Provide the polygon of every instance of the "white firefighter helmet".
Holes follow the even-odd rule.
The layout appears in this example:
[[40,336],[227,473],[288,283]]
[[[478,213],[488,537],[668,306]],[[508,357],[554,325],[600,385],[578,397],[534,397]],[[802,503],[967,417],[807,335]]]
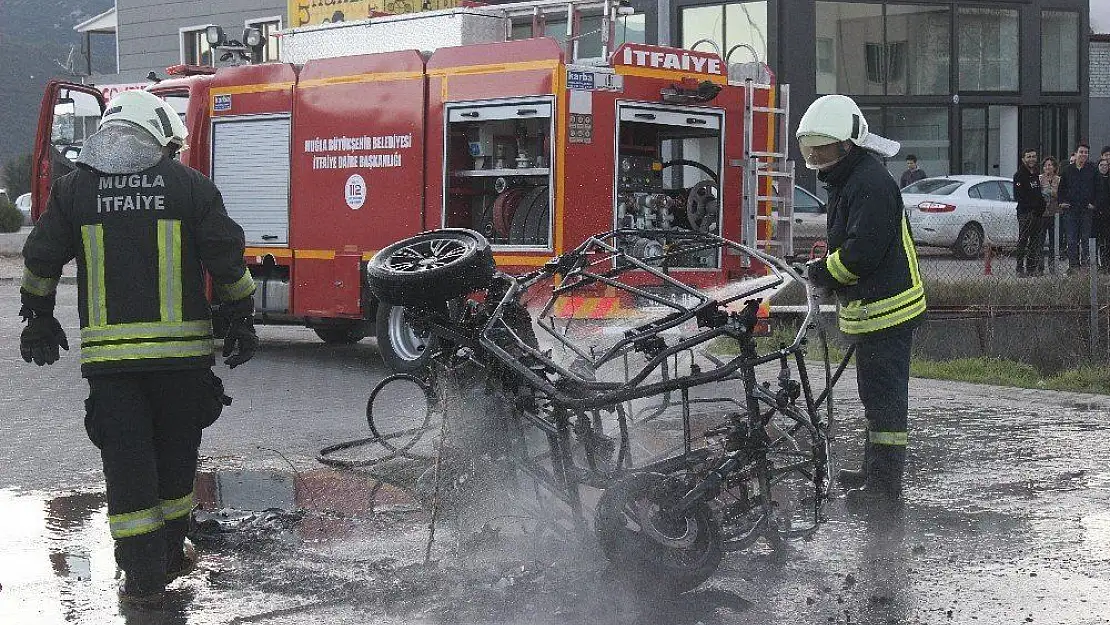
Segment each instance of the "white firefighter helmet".
[[848,140],[858,146],[875,152],[885,157],[894,157],[901,148],[900,143],[869,132],[868,124],[858,106],[851,98],[841,95],[825,95],[814,101],[801,118],[796,135],[807,166],[811,169],[827,168],[844,156],[842,151],[816,149]]
[[169,104],[150,92],[139,90],[129,90],[116,95],[107,104],[99,125],[101,128],[112,122],[127,122],[148,131],[162,147],[172,144],[184,149],[188,132],[180,117]]

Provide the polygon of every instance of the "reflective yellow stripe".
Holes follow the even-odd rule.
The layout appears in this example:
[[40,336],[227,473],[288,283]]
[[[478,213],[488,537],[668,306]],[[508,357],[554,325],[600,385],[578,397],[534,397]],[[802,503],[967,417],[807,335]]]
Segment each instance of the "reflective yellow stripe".
[[93,326],[102,326],[107,324],[105,276],[104,241],[103,225],[98,224],[81,226],[86,265],[88,325]]
[[188,515],[191,511],[194,505],[194,492],[190,493],[180,498],[172,500],[161,500],[161,513],[163,518],[167,521],[174,520]]
[[181,257],[181,222],[177,220],[159,220],[157,226],[159,265],[159,288],[161,320],[165,322],[176,322],[182,320]]
[[845,267],[842,262],[839,255],[839,250],[837,250],[827,257],[826,266],[833,278],[842,284],[848,285],[857,283],[859,278]]
[[218,296],[223,301],[228,302],[242,299],[254,293],[256,286],[253,278],[248,270],[245,270],[243,275],[235,282],[231,284],[216,284],[215,288]]
[[871,431],[869,434],[869,441],[874,444],[894,446],[906,446],[908,443],[908,437],[906,432],[881,432]]
[[[895,326],[908,321],[924,313],[927,307],[924,289],[920,274],[916,252],[909,230],[907,220],[903,214],[901,228],[903,248],[906,255],[911,281],[910,288],[892,297],[865,304],[858,300],[849,303],[840,309],[838,316],[838,324],[842,332],[849,334],[861,334],[873,332]],[[830,262],[830,273],[832,273],[832,263]]]
[[116,539],[134,536],[156,531],[164,526],[161,508],[160,506],[133,512],[109,516],[109,524],[112,537]]
[[201,340],[131,343],[119,345],[96,345],[82,348],[81,360],[83,364],[88,363],[112,361],[163,358],[181,358],[211,356],[214,352],[212,340],[207,338]]
[[916,285],[922,284],[919,269],[916,248],[913,242],[910,232],[907,219],[903,213],[902,226],[902,238],[904,250],[909,263],[912,283]]
[[865,304],[858,300],[852,301],[842,308],[840,315],[841,319],[853,321],[864,320],[881,316],[909,304],[915,300],[924,297],[924,290],[922,285],[917,285],[895,296]]
[[840,318],[838,324],[841,331],[847,334],[860,334],[873,332],[892,327],[911,320],[925,312],[926,308],[926,303],[923,297],[915,303],[905,308],[881,317],[864,319],[856,321]]
[[41,277],[35,274],[29,269],[25,268],[22,276],[21,288],[27,292],[37,296],[47,296],[53,294],[56,290],[58,280],[54,279]]
[[203,320],[170,324],[158,322],[150,322],[123,324],[116,324],[103,327],[88,327],[81,330],[82,343],[136,339],[171,338],[210,338],[212,334],[212,326],[210,320]]

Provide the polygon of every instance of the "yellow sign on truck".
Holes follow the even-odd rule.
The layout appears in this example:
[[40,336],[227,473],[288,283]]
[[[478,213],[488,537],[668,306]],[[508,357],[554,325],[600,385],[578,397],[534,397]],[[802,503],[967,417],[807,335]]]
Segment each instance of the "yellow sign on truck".
[[345,21],[363,20],[372,17],[376,14],[400,14],[454,8],[463,5],[465,0],[289,0],[288,13],[292,27],[298,27]]

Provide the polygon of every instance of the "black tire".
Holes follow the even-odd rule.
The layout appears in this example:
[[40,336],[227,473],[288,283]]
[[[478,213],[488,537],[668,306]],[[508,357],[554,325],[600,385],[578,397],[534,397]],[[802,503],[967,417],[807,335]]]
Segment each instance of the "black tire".
[[961,230],[951,249],[956,257],[964,260],[977,258],[982,255],[984,247],[984,234],[982,229],[977,223],[968,223]]
[[420,375],[425,371],[435,345],[435,337],[417,335],[404,321],[404,306],[395,306],[382,302],[377,306],[376,325],[376,336],[380,354],[386,366],[393,372]]
[[381,303],[405,306],[426,306],[465,296],[488,285],[494,273],[494,263],[491,248],[485,237],[475,231],[466,229],[444,229],[422,233],[390,245],[376,254],[367,264],[367,278],[370,289]]
[[[677,501],[687,491],[680,480],[656,473],[640,473],[619,480],[604,491],[596,509],[595,529],[604,552],[617,571],[636,586],[657,593],[677,594],[691,590],[705,582],[718,568],[722,555],[719,525],[705,502],[699,503],[681,519],[683,526],[680,531],[674,521],[668,521],[657,516],[645,519],[642,515]],[[657,537],[644,530],[648,523]],[[642,529],[632,528],[633,522]],[[642,514],[636,515],[637,507]]]
[[351,321],[349,322],[340,322],[330,323],[326,325],[315,326],[312,328],[316,335],[327,344],[342,345],[346,345],[355,344],[367,336],[366,327],[367,323],[363,321]]

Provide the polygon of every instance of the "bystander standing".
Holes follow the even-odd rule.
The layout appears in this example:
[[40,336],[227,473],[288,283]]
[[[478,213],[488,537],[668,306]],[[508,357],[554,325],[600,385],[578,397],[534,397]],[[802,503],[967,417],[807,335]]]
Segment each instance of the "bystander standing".
[[1045,268],[1044,261],[1045,255],[1053,260],[1051,265],[1055,266],[1056,256],[1061,248],[1056,222],[1060,214],[1060,209],[1057,196],[1060,179],[1058,172],[1058,163],[1055,157],[1049,156],[1043,160],[1039,180],[1041,193],[1045,200],[1045,210],[1042,219],[1042,232],[1047,233],[1048,251],[1039,258],[1037,269],[1038,275],[1043,274]]
[[1096,239],[1097,253],[1097,266],[1099,270],[1106,271],[1110,262],[1110,255],[1107,250],[1110,246],[1110,150],[1099,162],[1095,188],[1095,206],[1093,220],[1093,235]]
[[1017,170],[1013,176],[1013,181],[1017,203],[1018,239],[1016,251],[1017,276],[1035,275],[1041,263],[1041,255],[1043,236],[1041,229],[1041,222],[1045,209],[1045,200],[1041,193],[1038,169],[1038,155],[1036,149],[1025,149],[1022,154],[1022,158]]
[[1064,227],[1067,234],[1069,273],[1075,271],[1088,261],[1088,240],[1091,236],[1097,172],[1096,166],[1089,162],[1089,146],[1085,143],[1080,143],[1076,150],[1075,163],[1064,168],[1058,191],[1058,196],[1064,217]]
[[926,173],[918,167],[917,158],[915,154],[908,154],[906,158],[907,169],[902,174],[900,180],[900,188],[904,188],[914,183],[927,177]]

